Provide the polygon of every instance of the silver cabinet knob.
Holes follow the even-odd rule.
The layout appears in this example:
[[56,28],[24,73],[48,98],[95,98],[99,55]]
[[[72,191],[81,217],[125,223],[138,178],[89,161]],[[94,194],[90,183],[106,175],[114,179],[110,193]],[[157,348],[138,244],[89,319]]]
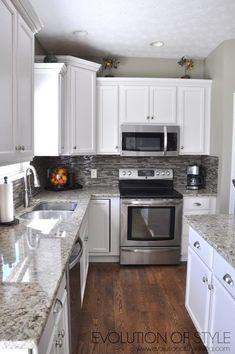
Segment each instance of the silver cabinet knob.
[[233,286],[234,286],[234,282],[230,274],[229,275],[228,273],[224,275],[223,278],[223,279],[228,285]]
[[200,249],[200,244],[197,240],[193,245],[195,248]]
[[60,338],[58,339],[57,339],[55,343],[56,347],[57,347],[61,348],[63,344],[63,342],[61,338]]
[[23,152],[25,150],[25,146],[23,144],[21,148],[22,150]]
[[18,151],[21,151],[22,149],[22,148],[19,144],[18,146]]
[[150,118],[150,116],[147,116],[147,120],[151,119]]
[[201,206],[201,204],[202,203],[196,202],[192,204],[195,206]]
[[115,149],[118,149],[118,145],[117,146],[116,144]]
[[65,336],[65,330],[63,329],[60,331],[58,331],[58,337],[64,338]]
[[184,148],[184,146],[181,146],[182,151]]
[[72,148],[75,150],[78,148],[75,146]]
[[205,276],[204,275],[202,279],[203,283],[207,283],[208,282],[208,278]]
[[151,119],[152,121],[154,118],[154,116],[152,116]]

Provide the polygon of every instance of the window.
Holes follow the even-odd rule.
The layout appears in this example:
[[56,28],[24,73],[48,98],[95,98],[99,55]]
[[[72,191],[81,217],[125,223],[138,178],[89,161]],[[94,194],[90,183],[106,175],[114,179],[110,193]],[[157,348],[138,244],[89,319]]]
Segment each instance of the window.
[[12,164],[13,165],[0,166],[0,183],[3,183],[4,181],[4,177],[7,176],[9,181],[13,181],[23,177],[25,169],[29,164],[31,162],[22,162],[24,163]]

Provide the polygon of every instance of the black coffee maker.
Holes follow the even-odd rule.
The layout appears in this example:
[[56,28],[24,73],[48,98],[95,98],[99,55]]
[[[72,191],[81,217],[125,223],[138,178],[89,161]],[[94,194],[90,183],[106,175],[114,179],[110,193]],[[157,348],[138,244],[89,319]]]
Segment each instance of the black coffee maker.
[[187,189],[192,190],[197,190],[202,188],[205,186],[204,177],[204,172],[202,166],[194,165],[187,167]]

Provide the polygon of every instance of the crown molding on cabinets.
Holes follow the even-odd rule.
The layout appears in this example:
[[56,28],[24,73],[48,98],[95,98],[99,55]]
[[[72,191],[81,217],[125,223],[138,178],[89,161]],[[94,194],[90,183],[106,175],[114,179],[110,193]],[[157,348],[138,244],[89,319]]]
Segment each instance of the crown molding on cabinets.
[[19,13],[25,21],[32,31],[35,34],[40,31],[43,27],[43,24],[37,15],[30,2],[28,1],[30,0],[11,0],[11,1]]
[[[100,69],[101,65],[101,64],[96,63],[92,62],[82,59],[72,56],[66,56],[56,55],[58,62],[62,62],[68,65],[72,65],[78,66],[82,69],[85,69],[96,72]],[[40,55],[35,57],[35,61],[39,63],[42,62],[43,62],[45,56]]]
[[170,78],[151,78],[117,77],[98,77],[97,80],[97,85],[131,85],[140,86],[144,85],[146,86],[159,85],[170,86],[174,85],[179,86],[187,86],[202,87],[203,85],[207,85],[212,83],[212,80],[202,79],[192,79]]

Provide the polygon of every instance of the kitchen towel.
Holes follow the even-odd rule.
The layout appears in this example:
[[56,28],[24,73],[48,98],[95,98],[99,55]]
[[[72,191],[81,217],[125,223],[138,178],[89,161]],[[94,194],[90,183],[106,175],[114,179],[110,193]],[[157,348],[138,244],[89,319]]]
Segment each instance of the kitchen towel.
[[5,179],[5,183],[4,184],[0,184],[0,222],[3,223],[12,222],[14,219],[14,213],[13,194],[13,187],[12,183],[7,183],[7,178],[3,178]]

